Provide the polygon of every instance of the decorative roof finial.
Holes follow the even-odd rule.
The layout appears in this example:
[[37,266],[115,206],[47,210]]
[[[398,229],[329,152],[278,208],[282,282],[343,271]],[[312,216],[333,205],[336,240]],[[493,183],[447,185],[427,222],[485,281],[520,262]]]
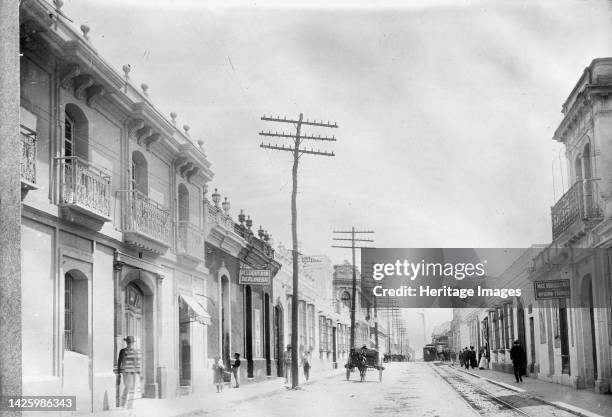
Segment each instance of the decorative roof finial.
[[170,113],[171,121],[174,125],[176,125],[177,112],[176,114],[176,112],[172,112]]
[[90,32],[90,28],[88,25],[84,24],[83,23],[80,27],[81,30],[83,34],[83,37],[88,41],[90,40],[88,36],[89,30]]
[[189,134],[190,126],[188,125],[184,125],[183,128],[186,135],[189,136]]
[[142,89],[144,95],[148,97],[148,91],[149,87],[146,83],[142,83],[141,85],[141,89]]
[[204,141],[201,139],[200,138],[197,142],[199,146],[200,149],[203,149]]
[[63,0],[54,0],[54,2],[53,2],[55,6],[56,10],[60,11],[64,4]]

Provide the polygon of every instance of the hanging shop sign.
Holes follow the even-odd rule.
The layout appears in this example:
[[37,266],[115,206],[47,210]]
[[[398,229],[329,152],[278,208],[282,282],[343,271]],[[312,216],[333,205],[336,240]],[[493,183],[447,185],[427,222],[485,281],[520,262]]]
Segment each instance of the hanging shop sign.
[[239,284],[258,285],[269,285],[271,282],[271,271],[266,269],[256,269],[240,268]]
[[535,281],[534,286],[535,300],[543,300],[565,298],[570,298],[571,293],[570,290],[570,280],[547,280],[543,281]]

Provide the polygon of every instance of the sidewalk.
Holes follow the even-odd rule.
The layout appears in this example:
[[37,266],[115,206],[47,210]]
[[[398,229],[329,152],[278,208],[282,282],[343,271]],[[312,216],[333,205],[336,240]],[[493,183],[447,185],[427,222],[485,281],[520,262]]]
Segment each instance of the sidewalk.
[[550,404],[556,405],[568,411],[581,415],[590,417],[599,416],[612,416],[612,395],[606,394],[598,394],[589,389],[576,390],[570,387],[541,380],[531,377],[523,377],[523,383],[517,383],[513,374],[489,370],[472,369],[468,371],[457,366],[454,368],[472,375],[489,380],[491,382],[519,392],[527,392],[534,397]]
[[[134,410],[130,410],[122,409],[114,409],[86,415],[102,417],[125,417],[129,416],[140,417],[153,417],[157,416],[170,417],[185,417],[198,412],[205,412],[210,415],[214,415],[214,411],[230,407],[236,404],[256,398],[271,396],[281,393],[288,389],[284,382],[284,378],[273,377],[266,381],[242,383],[239,389],[231,388],[226,385],[221,393],[217,394],[214,389],[205,393],[165,399],[151,399],[145,398],[136,400]],[[300,377],[300,386],[312,384],[319,380],[344,375],[344,368],[312,373],[309,381],[305,383],[302,373]]]

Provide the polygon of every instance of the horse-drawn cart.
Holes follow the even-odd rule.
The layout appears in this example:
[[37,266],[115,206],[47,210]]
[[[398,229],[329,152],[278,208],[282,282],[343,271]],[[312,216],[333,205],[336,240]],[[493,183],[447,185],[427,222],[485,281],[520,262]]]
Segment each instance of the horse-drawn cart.
[[379,381],[382,381],[382,372],[384,368],[382,365],[382,360],[379,354],[379,352],[373,349],[365,349],[363,348],[359,350],[351,349],[348,362],[345,366],[346,370],[346,377],[349,381],[351,372],[356,368],[359,370],[360,380],[361,382],[365,381],[366,372],[368,368],[377,370],[379,375]]

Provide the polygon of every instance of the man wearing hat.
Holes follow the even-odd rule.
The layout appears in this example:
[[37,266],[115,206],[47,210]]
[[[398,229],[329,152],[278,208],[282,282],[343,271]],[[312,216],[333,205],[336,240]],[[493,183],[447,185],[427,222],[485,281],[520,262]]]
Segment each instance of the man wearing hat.
[[126,343],[126,347],[120,350],[117,365],[117,371],[123,376],[124,389],[121,398],[121,407],[125,407],[127,402],[127,408],[132,410],[133,404],[136,378],[140,377],[141,367],[141,359],[140,352],[134,348],[134,336],[128,336],[123,339]]
[[239,381],[240,383],[239,376],[239,368],[241,363],[240,359],[240,355],[239,353],[235,353],[234,355],[234,359],[231,365],[231,370],[233,374],[235,382],[235,388],[239,388]]
[[526,356],[524,351],[520,344],[520,340],[515,340],[513,346],[510,351],[510,357],[513,363],[515,377],[517,383],[522,382],[522,376],[525,372],[526,360]]

